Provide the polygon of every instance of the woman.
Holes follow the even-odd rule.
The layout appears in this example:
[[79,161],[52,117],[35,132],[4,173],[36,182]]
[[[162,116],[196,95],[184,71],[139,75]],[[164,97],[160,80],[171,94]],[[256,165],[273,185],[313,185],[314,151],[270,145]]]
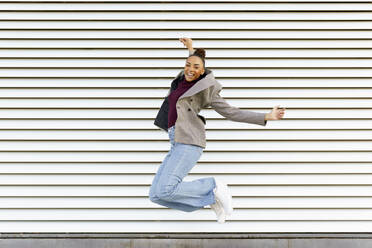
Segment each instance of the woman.
[[192,40],[188,38],[181,38],[180,41],[184,43],[190,53],[186,61],[184,69],[174,79],[155,119],[154,124],[168,133],[171,145],[170,150],[159,167],[150,188],[149,195],[150,200],[157,204],[187,212],[195,211],[209,205],[216,214],[218,223],[224,223],[227,215],[231,215],[233,210],[231,192],[223,180],[212,177],[202,178],[191,181],[181,181],[196,164],[206,146],[205,127],[206,121],[204,117],[198,114],[200,110],[210,106],[217,112],[228,119],[233,121],[249,123],[265,126],[268,120],[278,120],[283,117],[285,109],[278,109],[279,105],[274,107],[270,113],[262,113],[244,110],[229,105],[219,94],[223,86],[214,78],[212,71],[205,67],[205,53],[204,49],[199,48],[194,51],[192,47]]

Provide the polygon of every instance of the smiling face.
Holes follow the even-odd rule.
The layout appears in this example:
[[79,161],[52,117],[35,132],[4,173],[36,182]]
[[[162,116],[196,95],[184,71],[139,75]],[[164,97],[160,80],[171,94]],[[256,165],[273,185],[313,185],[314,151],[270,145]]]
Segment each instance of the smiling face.
[[204,74],[205,70],[203,64],[203,62],[201,58],[197,56],[191,56],[187,58],[186,63],[184,68],[185,80],[189,82],[197,79],[200,75]]

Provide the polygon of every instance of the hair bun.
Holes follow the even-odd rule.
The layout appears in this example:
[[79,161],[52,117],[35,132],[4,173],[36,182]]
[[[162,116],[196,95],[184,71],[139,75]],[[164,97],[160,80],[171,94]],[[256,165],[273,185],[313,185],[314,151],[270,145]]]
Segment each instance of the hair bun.
[[204,49],[202,48],[196,48],[193,54],[199,56],[203,58],[205,58],[206,53]]

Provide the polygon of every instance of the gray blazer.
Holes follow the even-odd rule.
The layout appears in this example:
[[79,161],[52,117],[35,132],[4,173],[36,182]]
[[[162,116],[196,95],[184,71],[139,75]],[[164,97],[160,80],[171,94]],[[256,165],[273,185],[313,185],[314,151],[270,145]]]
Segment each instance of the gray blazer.
[[[206,146],[206,140],[205,127],[206,121],[204,117],[198,114],[201,110],[210,107],[223,116],[232,121],[250,123],[265,126],[267,122],[265,119],[265,113],[243,110],[228,104],[225,99],[221,97],[219,93],[222,89],[222,85],[216,80],[211,70],[207,69],[206,70],[207,75],[180,96],[176,104],[177,115],[177,119],[175,123],[175,134],[174,138],[175,142],[196,145],[205,148]],[[171,86],[155,119],[154,124],[166,131],[168,130],[167,124],[168,122],[168,111],[169,107],[168,102],[168,97],[171,92],[176,89],[178,82],[182,77],[184,73],[183,69],[173,81]]]

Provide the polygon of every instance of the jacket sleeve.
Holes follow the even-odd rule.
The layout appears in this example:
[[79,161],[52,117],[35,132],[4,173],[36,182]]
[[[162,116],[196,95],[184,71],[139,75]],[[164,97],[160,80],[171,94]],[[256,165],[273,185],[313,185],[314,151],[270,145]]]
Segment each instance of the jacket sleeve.
[[210,106],[217,112],[221,115],[232,121],[249,123],[254,124],[265,126],[267,124],[267,120],[264,119],[266,113],[257,112],[245,110],[242,110],[239,108],[228,104],[225,99],[220,96],[220,92],[222,89],[221,85],[220,87],[214,87],[211,94],[211,99]]

